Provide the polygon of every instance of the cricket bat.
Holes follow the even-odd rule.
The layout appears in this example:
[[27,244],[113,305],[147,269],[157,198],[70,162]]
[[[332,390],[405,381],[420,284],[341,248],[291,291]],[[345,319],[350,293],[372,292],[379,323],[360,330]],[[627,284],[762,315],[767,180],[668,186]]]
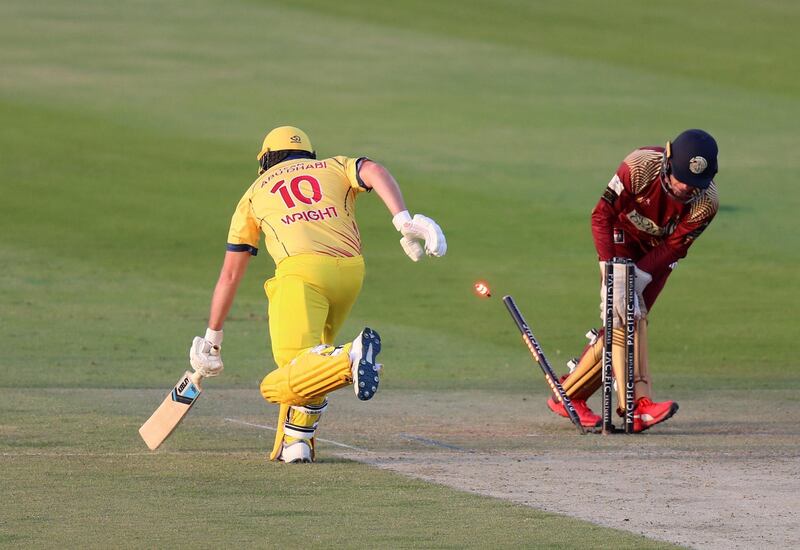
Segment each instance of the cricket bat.
[[202,377],[198,372],[186,371],[166,397],[162,403],[141,427],[139,433],[150,450],[155,450],[167,439],[191,408],[202,392],[200,384]]

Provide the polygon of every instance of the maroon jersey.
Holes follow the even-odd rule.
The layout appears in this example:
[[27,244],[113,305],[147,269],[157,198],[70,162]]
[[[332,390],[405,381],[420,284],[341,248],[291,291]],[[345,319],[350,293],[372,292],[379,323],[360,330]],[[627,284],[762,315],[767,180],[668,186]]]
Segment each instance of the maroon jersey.
[[601,262],[617,256],[633,258],[639,268],[655,277],[667,273],[668,266],[686,255],[690,246],[709,224],[718,211],[718,198],[714,181],[688,204],[675,199],[664,190],[661,181],[661,173],[664,149],[660,147],[643,147],[632,152],[622,162],[593,211],[591,219],[594,242]]

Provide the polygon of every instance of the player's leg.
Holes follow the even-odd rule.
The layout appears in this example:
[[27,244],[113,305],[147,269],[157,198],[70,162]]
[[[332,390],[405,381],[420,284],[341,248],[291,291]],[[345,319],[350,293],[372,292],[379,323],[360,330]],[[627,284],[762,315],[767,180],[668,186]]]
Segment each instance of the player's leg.
[[[363,280],[363,260],[359,258],[333,258],[309,256],[298,256],[282,261],[274,278],[267,283],[269,302],[270,332],[274,356],[279,368],[268,375],[262,384],[262,394],[268,401],[296,405],[304,405],[352,382],[351,363],[351,342],[338,347],[332,344],[333,335],[338,331],[356,299]],[[359,346],[365,334],[368,341],[374,331],[365,331],[355,341]]]
[[376,362],[380,348],[380,338],[375,331],[365,328],[354,341],[340,346],[320,345],[301,354],[288,365],[277,369],[268,374],[261,383],[261,393],[266,400],[285,406],[279,414],[279,427],[271,459],[279,458],[282,445],[287,446],[299,439],[306,440],[313,457],[315,431],[324,407],[325,397],[328,393],[352,384],[359,399],[368,401],[378,389],[380,365]]
[[635,342],[634,385],[634,394],[637,398],[646,397],[651,397],[652,392],[648,358],[648,344],[647,333],[648,319],[645,317],[638,320],[636,325]]
[[[270,335],[274,360],[279,367],[267,375],[261,383],[261,393],[267,400],[280,405],[279,417],[274,446],[270,456],[272,460],[279,458],[287,462],[309,462],[313,460],[313,433],[302,432],[310,437],[302,439],[285,434],[287,424],[300,427],[310,427],[317,424],[322,411],[314,419],[310,414],[304,419],[300,410],[294,410],[292,406],[317,405],[324,401],[324,396],[309,400],[300,399],[278,389],[279,382],[287,383],[289,363],[300,353],[320,344],[324,322],[329,306],[326,298],[312,287],[300,276],[287,269],[284,261],[274,277],[267,282],[265,288],[269,302],[268,310]],[[282,456],[285,442],[286,456]]]
[[313,462],[315,447],[315,433],[322,414],[327,408],[327,398],[323,397],[314,400],[305,406],[290,406],[283,419],[283,431],[282,448],[280,452],[280,460],[289,463],[304,463]]
[[[323,336],[324,342],[333,342],[351,310],[360,292],[364,276],[364,263],[361,257],[355,258],[340,258],[336,260],[337,269],[330,277],[320,283],[330,303]],[[381,348],[380,338],[377,332],[366,327],[352,343],[349,351],[353,368],[353,377],[354,391],[360,400],[369,400],[377,390],[379,379],[378,371],[380,367],[374,360]]]
[[[587,334],[589,341],[571,373],[561,379],[562,386],[570,399],[584,427],[598,427],[601,422],[601,417],[593,412],[587,405],[586,401],[601,385],[602,339],[595,330]],[[555,413],[568,418],[568,414],[563,405],[554,395],[548,399],[547,406]]]
[[634,432],[641,432],[672,417],[677,411],[679,407],[677,402],[671,401],[654,402],[651,397],[651,381],[649,371],[647,347],[647,318],[642,318],[637,323],[637,328],[635,336],[635,357],[634,368],[635,372],[634,381],[636,404],[634,411]]
[[677,403],[671,400],[659,402],[652,401],[652,381],[649,368],[648,343],[648,321],[647,316],[652,310],[654,303],[663,289],[672,270],[671,266],[661,273],[654,274],[653,281],[645,288],[643,299],[647,314],[637,321],[635,337],[634,390],[636,401],[636,407],[634,411],[634,432],[641,432],[672,417],[677,411],[679,407]]
[[620,416],[624,416],[625,396],[626,364],[626,353],[625,328],[614,328],[612,336],[612,367],[613,375],[617,397],[617,412]]
[[363,258],[358,257],[354,258],[335,258],[335,271],[328,270],[327,276],[317,282],[329,301],[329,307],[324,327],[322,343],[334,343],[340,331],[359,295],[362,287],[365,270]]
[[[287,458],[299,461],[313,460],[314,433],[324,408],[325,396],[330,392],[351,384],[360,371],[365,371],[359,378],[365,385],[358,394],[361,399],[369,399],[374,393],[373,386],[377,389],[377,365],[375,361],[380,345],[376,332],[366,329],[352,342],[338,347],[322,343],[332,331],[330,314],[343,308],[349,311],[358,294],[363,278],[363,261],[350,261],[361,268],[342,270],[336,259],[297,257],[282,262],[274,279],[268,282],[270,329],[275,359],[281,366],[267,375],[261,383],[261,392],[266,400],[282,405],[276,439],[271,458]],[[356,281],[342,282],[343,275]],[[330,289],[339,289],[338,294]],[[351,289],[346,292],[340,288]]]
[[562,384],[567,394],[573,401],[576,399],[585,401],[601,386],[601,367],[603,352],[602,328],[600,331],[592,330],[586,335],[589,340],[572,371],[563,379]]
[[327,393],[351,383],[350,363],[347,351],[320,343],[329,307],[327,298],[297,274],[280,275],[268,282],[270,331],[274,358],[279,367],[264,378],[259,389],[266,400],[281,405],[275,441],[270,458],[291,462],[311,462],[314,457],[314,437]]

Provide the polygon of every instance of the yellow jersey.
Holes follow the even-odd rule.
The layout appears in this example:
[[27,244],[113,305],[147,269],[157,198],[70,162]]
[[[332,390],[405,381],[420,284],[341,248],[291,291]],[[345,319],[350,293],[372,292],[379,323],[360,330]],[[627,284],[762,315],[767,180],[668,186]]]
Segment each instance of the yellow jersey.
[[283,161],[261,174],[243,195],[232,217],[227,240],[227,251],[249,251],[253,256],[257,253],[261,232],[265,237],[265,245],[276,265],[286,257],[302,254],[314,254],[338,257],[353,257],[361,254],[360,234],[355,218],[355,199],[360,192],[368,190],[358,175],[358,168],[365,157],[353,158],[336,156],[320,160],[303,158]]

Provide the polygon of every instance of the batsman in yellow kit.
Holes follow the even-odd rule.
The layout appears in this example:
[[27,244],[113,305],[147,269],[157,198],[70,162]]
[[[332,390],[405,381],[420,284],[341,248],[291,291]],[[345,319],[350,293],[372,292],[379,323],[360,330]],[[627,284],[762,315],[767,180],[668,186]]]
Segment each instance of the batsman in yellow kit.
[[291,463],[313,462],[315,458],[315,434],[320,418],[327,407],[327,394],[352,384],[359,400],[371,400],[379,386],[381,364],[376,361],[382,343],[377,331],[366,327],[351,341],[336,346],[335,339],[361,290],[364,272],[360,233],[355,217],[355,201],[362,192],[374,190],[389,209],[394,226],[401,234],[400,244],[405,253],[415,262],[426,256],[441,257],[447,252],[446,240],[438,224],[422,215],[410,216],[398,184],[385,167],[365,157],[351,158],[339,155],[318,160],[307,134],[296,127],[284,126],[268,132],[258,156],[259,175],[240,200],[231,220],[224,262],[211,301],[209,321],[205,336],[194,338],[190,351],[190,364],[203,377],[217,376],[224,370],[220,352],[223,336],[223,325],[251,257],[257,254],[262,232],[266,249],[276,264],[275,275],[264,284],[268,302],[269,327],[273,356],[278,368],[266,375],[259,388],[265,400],[280,405],[276,437],[270,459]]

